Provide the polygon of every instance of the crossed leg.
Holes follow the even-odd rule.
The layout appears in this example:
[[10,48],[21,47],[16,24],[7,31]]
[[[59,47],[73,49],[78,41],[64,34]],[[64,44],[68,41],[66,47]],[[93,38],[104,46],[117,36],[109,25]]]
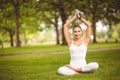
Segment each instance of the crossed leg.
[[[92,62],[86,65],[81,68],[80,72],[92,72],[98,69],[99,66],[98,63],[94,62]],[[77,74],[77,72],[65,66],[62,66],[64,67],[60,67],[58,70],[58,73],[62,75],[72,75]]]

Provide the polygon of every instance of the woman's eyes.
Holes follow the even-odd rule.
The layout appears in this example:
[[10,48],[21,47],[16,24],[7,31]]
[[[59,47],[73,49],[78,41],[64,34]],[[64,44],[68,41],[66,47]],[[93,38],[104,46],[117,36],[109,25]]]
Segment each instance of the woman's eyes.
[[77,32],[81,32],[79,31],[73,31],[76,33]]
[[76,32],[78,31],[73,31]]

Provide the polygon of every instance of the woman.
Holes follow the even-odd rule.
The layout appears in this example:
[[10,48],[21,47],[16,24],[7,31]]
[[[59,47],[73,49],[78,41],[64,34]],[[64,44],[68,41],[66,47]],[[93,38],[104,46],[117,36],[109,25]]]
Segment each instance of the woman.
[[[74,17],[69,20],[69,21],[64,24],[64,32],[65,38],[69,47],[71,60],[70,59],[70,64],[65,66],[63,66],[58,69],[58,73],[62,75],[71,75],[78,74],[82,72],[92,72],[96,70],[97,68],[98,70],[98,64],[95,62],[94,62],[87,64],[85,58],[86,57],[87,47],[90,40],[91,30],[91,24],[86,20],[79,15],[79,11],[77,9],[74,16]],[[80,26],[79,25],[75,25],[73,28],[73,31],[74,37],[75,38],[71,39],[70,34],[68,28],[71,23],[77,19],[77,18],[83,22],[87,27],[86,35],[84,39],[81,38],[82,30]]]

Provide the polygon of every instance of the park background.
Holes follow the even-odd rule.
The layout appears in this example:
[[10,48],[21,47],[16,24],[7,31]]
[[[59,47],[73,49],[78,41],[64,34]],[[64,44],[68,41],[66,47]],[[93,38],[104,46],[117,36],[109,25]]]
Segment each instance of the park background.
[[[120,72],[120,64],[119,66],[120,61],[119,56],[120,58],[119,52],[120,54],[120,1],[118,0],[0,0],[0,56],[0,80],[79,80],[77,79],[84,80],[118,80],[120,79],[120,75],[119,70]],[[85,74],[81,73],[80,75],[68,76],[61,76],[57,74],[57,70],[59,67],[69,63],[69,53],[66,41],[65,40],[63,32],[63,27],[64,23],[72,17],[74,16],[74,13],[75,9],[79,9],[82,17],[86,18],[88,20],[92,23],[92,30],[91,41],[88,48],[87,58],[87,62],[97,61],[99,63],[100,67],[95,73],[91,73]],[[83,36],[84,38],[86,27],[80,20],[76,20],[73,24],[70,25],[70,32],[72,35],[72,27],[74,24],[78,24],[82,27],[83,31]]]

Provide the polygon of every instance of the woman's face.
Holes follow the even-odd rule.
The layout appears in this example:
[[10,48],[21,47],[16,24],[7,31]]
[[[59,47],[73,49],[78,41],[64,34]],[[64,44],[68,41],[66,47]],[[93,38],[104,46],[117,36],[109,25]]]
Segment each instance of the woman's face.
[[74,37],[75,39],[79,39],[81,37],[82,31],[79,27],[75,27],[73,31]]

